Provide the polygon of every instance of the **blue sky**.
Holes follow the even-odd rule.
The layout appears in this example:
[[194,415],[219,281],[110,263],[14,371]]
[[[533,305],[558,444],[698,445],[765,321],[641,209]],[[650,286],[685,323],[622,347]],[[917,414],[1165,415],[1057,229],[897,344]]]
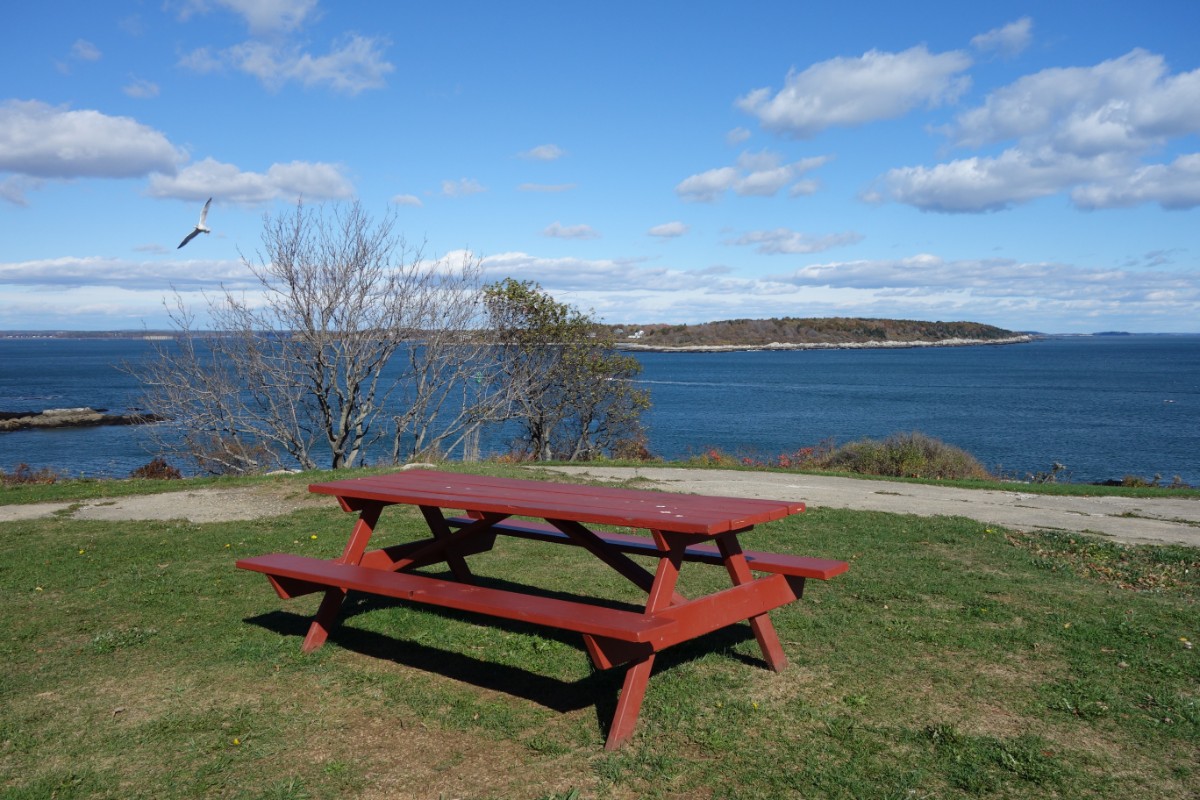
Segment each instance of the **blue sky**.
[[[787,316],[859,316],[978,321],[1013,329],[1055,332],[1200,330],[1200,2],[803,3],[799,2],[396,3],[313,0],[181,0],[94,3],[49,1],[8,7],[0,63],[0,330],[165,328],[164,300],[175,290],[197,312],[219,287],[252,288],[242,257],[256,257],[265,214],[357,199],[376,217],[395,212],[399,229],[430,258],[480,258],[488,280],[533,279],[558,299],[613,323],[689,322]],[[210,196],[209,234],[178,248]]]

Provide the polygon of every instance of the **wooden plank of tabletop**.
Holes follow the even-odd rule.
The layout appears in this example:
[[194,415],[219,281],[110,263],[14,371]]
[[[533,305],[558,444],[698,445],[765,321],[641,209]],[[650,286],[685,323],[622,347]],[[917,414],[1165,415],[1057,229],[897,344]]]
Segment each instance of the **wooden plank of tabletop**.
[[722,533],[781,518],[804,510],[804,503],[743,498],[691,495],[520,479],[498,478],[426,470],[350,479],[310,485],[311,491],[347,498],[464,509],[498,513],[553,518],[708,535]]

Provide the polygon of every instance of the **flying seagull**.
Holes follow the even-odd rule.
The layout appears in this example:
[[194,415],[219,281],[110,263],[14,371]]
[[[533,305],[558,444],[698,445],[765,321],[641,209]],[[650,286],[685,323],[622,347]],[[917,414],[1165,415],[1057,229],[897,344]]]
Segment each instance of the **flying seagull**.
[[178,250],[187,244],[196,236],[200,233],[210,233],[210,229],[205,224],[207,214],[213,198],[210,197],[204,206],[197,224],[193,231],[188,234],[177,247]]

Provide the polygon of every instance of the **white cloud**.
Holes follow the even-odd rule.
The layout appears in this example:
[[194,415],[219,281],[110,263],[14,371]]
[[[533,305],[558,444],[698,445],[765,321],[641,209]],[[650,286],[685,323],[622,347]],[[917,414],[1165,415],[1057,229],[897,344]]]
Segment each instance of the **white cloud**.
[[995,211],[1061,192],[1065,188],[1088,180],[1117,177],[1123,170],[1123,161],[1104,157],[1086,159],[1046,150],[1034,153],[1013,148],[996,157],[971,157],[929,167],[905,167],[891,170],[881,178],[885,189],[882,195],[922,210],[953,213]]
[[1049,144],[1061,151],[1082,156],[1115,151],[1142,152],[1161,145],[1169,137],[1200,133],[1200,69],[1171,76],[1163,57],[1137,49],[1126,55],[1091,67],[1055,68],[1034,73],[990,94],[983,105],[958,116],[951,135],[959,146],[977,147],[1013,139]]
[[738,178],[738,171],[731,167],[724,167],[709,170],[689,177],[678,184],[675,188],[676,193],[684,200],[695,202],[711,202],[716,200],[730,188]]
[[1142,167],[1129,174],[1113,179],[1107,183],[1083,185],[1071,192],[1072,201],[1081,208],[1088,209],[1127,207],[1149,202],[1157,203],[1167,209],[1188,209],[1200,206],[1200,153],[1181,156],[1169,164],[1156,164]]
[[560,222],[556,221],[543,230],[542,235],[553,238],[559,238],[583,240],[600,238],[600,234],[589,225],[583,224],[564,226]]
[[462,178],[457,181],[449,180],[442,181],[442,194],[447,197],[463,197],[484,192],[487,190],[478,181],[473,179]]
[[1154,320],[1191,319],[1200,300],[1200,274],[1100,269],[1067,264],[1022,262],[1014,260],[946,260],[928,253],[896,260],[834,262],[809,265],[783,276],[745,277],[725,268],[686,270],[618,260],[541,257],[516,251],[482,259],[486,279],[509,277],[535,281],[558,300],[594,310],[599,318],[611,323],[697,322],[746,317],[796,316],[800,308],[806,316],[853,316],[986,321],[1016,329],[1082,331],[1107,328],[1162,329]]
[[837,58],[813,65],[801,72],[789,71],[783,88],[773,96],[769,88],[758,89],[737,100],[737,107],[756,116],[768,130],[798,138],[809,138],[830,127],[859,125],[873,121],[898,117],[921,105],[932,107],[956,100],[969,84],[969,79],[961,74],[972,64],[970,58],[960,51],[932,54],[922,45],[899,53],[871,51],[858,58]]
[[180,58],[179,65],[200,73],[218,72],[228,68],[256,77],[266,88],[275,91],[290,82],[297,82],[307,88],[324,87],[353,96],[369,89],[378,89],[386,85],[385,77],[396,68],[384,58],[385,40],[357,35],[351,35],[336,42],[328,54],[315,56],[294,45],[249,41],[233,46],[215,54],[202,47]]
[[135,78],[121,90],[128,96],[140,99],[147,99],[157,97],[160,91],[159,86],[155,83],[148,80]]
[[532,280],[548,288],[552,285],[557,292],[600,291],[616,289],[622,295],[625,288],[635,290],[654,289],[656,294],[685,288],[690,280],[686,274],[661,268],[647,268],[635,262],[610,259],[583,259],[574,257],[548,258],[520,252],[509,252],[484,257],[480,263],[486,280],[513,277],[520,280]]
[[788,166],[754,171],[745,175],[735,183],[734,188],[739,195],[748,196],[773,196],[791,180],[794,171]]
[[[678,196],[685,201],[698,202],[713,202],[730,189],[740,196],[773,196],[788,184],[796,181],[805,173],[822,165],[828,161],[828,157],[813,157],[787,164],[782,163],[782,159],[778,154],[767,151],[744,153],[739,157],[736,167],[725,167],[713,169],[691,176],[678,184],[675,189]],[[790,195],[811,194],[817,185],[811,181],[802,181],[794,185]]]
[[134,291],[141,290],[167,291],[173,285],[184,287],[215,287],[221,285],[251,286],[254,280],[239,260],[190,260],[144,261],[99,257],[62,257],[21,262],[0,263],[0,285],[63,289],[112,286]]
[[566,151],[554,144],[544,144],[535,147],[527,151],[520,153],[519,157],[529,160],[550,161],[556,160],[566,155]]
[[92,43],[83,39],[77,39],[73,45],[71,53],[73,58],[83,61],[96,61],[102,59],[102,52]]
[[578,184],[573,183],[563,184],[546,184],[522,183],[517,187],[519,191],[531,192],[554,193],[564,192],[573,190],[577,188]]
[[220,4],[239,14],[245,18],[252,32],[284,30],[292,30],[301,26],[317,6],[318,0],[217,0]]
[[187,156],[161,133],[128,117],[114,117],[92,110],[73,111],[36,101],[9,100],[0,105],[0,171],[39,178],[127,178],[144,176],[152,172],[172,173]]
[[958,146],[979,148],[1007,141],[1014,143],[999,155],[963,158],[931,167],[918,166],[893,169],[881,178],[882,189],[871,196],[892,199],[927,210],[961,212],[990,211],[1066,191],[1081,209],[1155,202],[1172,209],[1198,206],[1191,162],[1186,156],[1171,164],[1145,164],[1143,158],[1164,149],[1173,139],[1200,134],[1200,70],[1171,75],[1162,57],[1137,50],[1091,67],[1047,69],[1025,77],[990,94],[983,105],[960,114],[949,132]]
[[[1012,259],[952,260],[921,253],[907,258],[814,263],[777,276],[750,277],[718,264],[706,269],[679,269],[657,263],[610,259],[548,258],[522,252],[508,252],[481,259],[485,280],[508,278],[536,281],[556,299],[591,311],[609,323],[699,322],[723,319],[795,316],[854,316],[929,319],[970,319],[1022,330],[1083,331],[1102,329],[1169,330],[1170,321],[1193,320],[1200,301],[1200,273],[1147,269],[1103,269],[1062,263],[1024,262]],[[176,287],[190,307],[204,308],[201,292],[223,286],[252,292],[255,288],[243,264],[235,260],[176,260],[146,261],[106,258],[60,258],[0,264],[0,323],[0,327],[21,327],[20,320],[62,314],[62,323],[45,327],[104,329],[141,326],[164,327],[162,300]],[[473,255],[454,253],[441,260],[449,263]]]
[[353,188],[337,166],[325,163],[296,161],[271,165],[265,173],[246,172],[233,165],[207,158],[181,170],[174,176],[156,174],[151,177],[149,191],[150,196],[201,201],[213,195],[226,201],[251,205],[263,203],[280,198],[291,201],[301,198],[306,200],[343,199],[353,196]]
[[1003,56],[1009,57],[1017,55],[1025,50],[1032,41],[1032,20],[1028,17],[1024,17],[1018,20],[1001,27],[976,36],[971,39],[971,45],[976,49],[982,52],[995,52]]
[[200,74],[215,73],[223,70],[228,66],[219,54],[214,55],[208,47],[201,47],[182,55],[177,63],[178,66]]
[[178,10],[178,16],[185,21],[196,13],[207,13],[214,7],[222,7],[242,17],[249,27],[251,32],[257,34],[292,31],[302,26],[313,13],[319,0],[180,0],[175,3]]
[[802,180],[796,182],[789,190],[789,196],[794,197],[805,196],[814,194],[820,189],[820,184],[814,180]]
[[754,231],[745,234],[729,243],[741,246],[755,246],[759,253],[772,255],[783,254],[809,254],[858,243],[864,238],[861,234],[849,232],[816,236],[783,228],[767,231]]
[[664,238],[675,238],[684,235],[689,232],[690,228],[687,224],[679,221],[675,221],[655,226],[649,229],[648,235]]
[[419,207],[423,207],[423,202],[417,196],[410,194],[399,194],[392,197],[391,202],[396,205]]
[[738,145],[745,141],[751,137],[751,132],[745,128],[739,126],[729,131],[726,135],[726,140],[727,144],[734,146]]
[[1169,279],[1162,273],[1138,272],[1110,269],[1083,268],[1067,264],[1048,262],[1022,262],[1010,259],[975,259],[947,260],[933,254],[919,254],[908,258],[891,260],[871,260],[814,264],[799,269],[782,279],[800,286],[832,286],[861,289],[902,291],[968,293],[978,298],[1043,298],[1051,301],[1114,296],[1115,286],[1131,300],[1146,300],[1155,290],[1155,283],[1164,280],[1178,288],[1191,286],[1194,297],[1200,299],[1200,275],[1175,276]]

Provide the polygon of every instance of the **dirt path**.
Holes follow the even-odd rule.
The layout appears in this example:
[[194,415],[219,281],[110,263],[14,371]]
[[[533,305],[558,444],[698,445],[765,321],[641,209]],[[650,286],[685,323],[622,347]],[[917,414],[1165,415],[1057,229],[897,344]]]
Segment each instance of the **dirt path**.
[[[1129,543],[1169,543],[1200,547],[1200,500],[1185,498],[1056,497],[1012,491],[981,491],[902,483],[779,473],[651,467],[629,468],[582,466],[547,468],[555,471],[644,488],[692,493],[804,501],[812,508],[821,506],[928,516],[946,515],[966,517],[1017,530],[1053,529],[1098,534]],[[329,497],[310,495],[301,484],[259,484],[232,489],[202,489],[86,501],[0,506],[0,522],[58,515],[87,520],[150,520],[185,519],[197,523],[242,520],[283,514],[314,505],[329,505]]]
[[0,522],[60,516],[85,520],[157,520],[184,519],[196,523],[235,521],[287,514],[304,507],[329,504],[331,498],[309,494],[301,485],[261,484],[235,488],[208,488],[92,500],[0,506]]
[[814,508],[822,506],[925,516],[961,516],[1017,530],[1050,529],[1094,533],[1131,543],[1169,543],[1200,547],[1200,499],[1181,498],[1065,497],[1029,494],[1018,491],[984,491],[894,482],[780,473],[669,468],[623,468],[584,466],[549,468],[556,471],[608,481],[627,482],[639,487],[692,493],[791,500],[799,500]]

